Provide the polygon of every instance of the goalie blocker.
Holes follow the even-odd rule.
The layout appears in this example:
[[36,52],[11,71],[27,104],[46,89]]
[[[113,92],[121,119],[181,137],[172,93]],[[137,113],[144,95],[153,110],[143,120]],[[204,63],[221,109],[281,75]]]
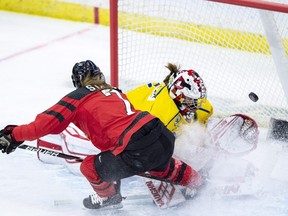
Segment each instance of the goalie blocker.
[[288,122],[287,120],[283,120],[279,119],[271,118],[269,124],[267,136],[267,139],[277,140],[279,141],[288,142]]

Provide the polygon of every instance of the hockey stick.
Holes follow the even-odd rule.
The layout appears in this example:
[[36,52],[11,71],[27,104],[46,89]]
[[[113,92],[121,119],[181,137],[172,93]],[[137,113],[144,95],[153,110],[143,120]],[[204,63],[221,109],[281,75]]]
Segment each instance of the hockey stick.
[[[21,145],[17,147],[26,150],[28,150],[33,152],[37,152],[43,154],[51,156],[65,159],[70,160],[74,160],[77,162],[81,162],[84,160],[81,158],[76,156],[70,155],[63,153],[50,150],[42,148],[37,147],[39,148],[33,146],[27,145],[23,144],[25,145]],[[142,173],[144,174],[139,174],[138,176],[147,178],[155,180],[164,181],[168,183],[169,183],[169,181],[164,179],[161,179],[151,175],[148,173]]]
[[[155,202],[156,205],[160,208],[166,208],[170,205],[169,204],[172,199],[174,191],[171,195],[169,190],[165,189],[164,192],[158,191],[156,187],[154,185],[155,182],[149,181],[149,186],[146,180],[146,182],[145,183],[151,193],[152,198]],[[76,162],[82,162],[83,160],[82,158],[75,156],[71,155],[46,149],[32,146],[23,144],[25,145],[20,145],[18,148],[47,155],[51,156],[70,160],[74,160]],[[138,174],[138,176],[145,178],[147,178],[153,180],[157,180],[161,182],[160,186],[165,183],[167,184],[165,185],[170,185],[171,190],[175,190],[175,185],[167,180],[158,178],[149,174],[150,173],[144,173],[142,174]],[[163,197],[166,197],[166,200],[163,200]],[[167,194],[169,195],[167,199]]]
[[23,144],[25,145],[21,145],[17,148],[19,148],[27,150],[34,152],[38,152],[43,154],[48,155],[55,157],[57,157],[70,160],[74,160],[78,162],[82,162],[84,160],[81,158],[76,156],[70,155],[69,155],[62,153],[50,150],[41,148],[39,148],[32,146],[27,145]]

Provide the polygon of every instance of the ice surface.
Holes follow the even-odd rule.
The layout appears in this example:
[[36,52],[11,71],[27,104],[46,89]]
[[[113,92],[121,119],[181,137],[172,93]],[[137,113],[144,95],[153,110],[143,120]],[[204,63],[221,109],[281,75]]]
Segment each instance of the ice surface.
[[[180,207],[164,210],[159,210],[148,200],[125,201],[123,209],[115,211],[105,212],[92,211],[83,209],[81,203],[83,198],[92,192],[90,186],[82,176],[73,175],[64,166],[45,164],[39,161],[34,153],[19,149],[15,153],[8,155],[0,154],[1,169],[0,176],[0,216],[60,216],[115,215],[132,216],[149,215],[181,216],[185,215],[218,216],[288,216],[288,178],[287,168],[288,156],[287,144],[266,141],[266,129],[261,129],[258,149],[241,159],[249,160],[259,171],[258,181],[264,185],[264,191],[259,197],[223,198],[215,196],[209,192],[209,188],[193,200],[187,202]],[[55,103],[63,96],[74,89],[70,79],[71,69],[75,62],[90,59],[96,62],[103,71],[109,81],[109,31],[107,27],[20,14],[1,11],[0,16],[1,33],[0,38],[1,47],[0,56],[1,103],[0,102],[1,129],[7,124],[19,124],[28,123],[33,120],[36,114],[41,112]],[[122,181],[122,195],[148,194],[140,177],[133,177]],[[197,137],[190,135],[193,131],[186,129],[187,136],[177,141],[177,153],[188,160],[189,152],[193,150],[193,145],[197,145]],[[222,176],[237,166],[231,168],[223,164]],[[70,203],[60,203],[68,199]],[[206,158],[199,157],[198,162]],[[26,144],[35,145],[34,141]],[[189,141],[193,144],[189,148]]]

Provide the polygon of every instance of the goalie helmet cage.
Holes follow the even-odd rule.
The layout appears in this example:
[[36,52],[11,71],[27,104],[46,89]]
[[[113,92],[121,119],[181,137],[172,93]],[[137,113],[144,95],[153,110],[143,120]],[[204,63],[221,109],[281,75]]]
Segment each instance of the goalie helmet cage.
[[[155,81],[160,83],[169,72],[165,67],[169,62],[180,65],[182,69],[195,69],[203,78],[208,90],[208,97],[214,108],[214,116],[221,117],[237,113],[243,113],[255,119],[260,126],[268,127],[270,117],[286,119],[288,115],[288,85],[284,85],[288,80],[288,6],[286,0],[270,2],[257,0],[238,1],[234,0],[213,0],[209,1],[197,0],[181,0],[177,1],[171,0],[110,0],[111,72],[111,84],[119,87],[125,92],[131,90],[139,85]],[[258,95],[259,99],[256,103],[252,102],[247,95],[252,91]]]

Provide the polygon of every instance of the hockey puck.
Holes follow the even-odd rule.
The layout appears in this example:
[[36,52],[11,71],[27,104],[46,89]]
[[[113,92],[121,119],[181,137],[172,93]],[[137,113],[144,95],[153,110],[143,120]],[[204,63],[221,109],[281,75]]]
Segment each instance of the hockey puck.
[[250,92],[249,94],[249,98],[254,102],[257,102],[259,98],[258,97],[254,92]]

